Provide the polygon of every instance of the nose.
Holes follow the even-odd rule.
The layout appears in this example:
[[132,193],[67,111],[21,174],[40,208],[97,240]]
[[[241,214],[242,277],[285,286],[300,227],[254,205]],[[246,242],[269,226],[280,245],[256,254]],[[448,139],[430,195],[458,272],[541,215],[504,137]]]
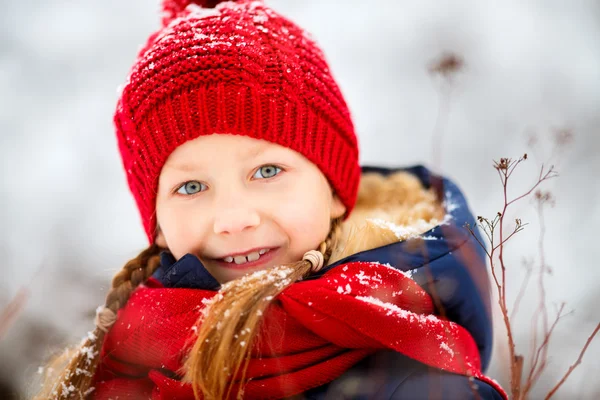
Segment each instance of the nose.
[[222,209],[220,213],[216,217],[214,221],[214,232],[217,234],[232,234],[239,233],[247,229],[258,226],[260,223],[260,218],[256,210],[245,208],[230,208],[228,209]]

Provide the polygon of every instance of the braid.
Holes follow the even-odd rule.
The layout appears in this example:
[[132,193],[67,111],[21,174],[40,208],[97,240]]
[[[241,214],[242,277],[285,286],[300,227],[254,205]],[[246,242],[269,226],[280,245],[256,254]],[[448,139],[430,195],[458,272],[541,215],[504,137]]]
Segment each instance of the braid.
[[[283,290],[294,282],[303,279],[312,273],[314,265],[307,258],[295,263],[256,272],[223,284],[219,292],[206,307],[198,322],[198,335],[185,363],[185,380],[191,383],[196,398],[218,399],[230,398],[234,383],[238,384],[237,398],[242,397],[246,371],[250,358],[250,351],[265,310]],[[332,220],[328,236],[318,248],[325,266],[334,249],[339,231],[341,219]],[[231,378],[240,376],[238,382],[233,382]]]
[[325,262],[324,264],[327,265],[335,248],[341,232],[342,218],[338,218],[333,220],[332,219],[330,231],[327,237],[324,242],[320,244],[319,250],[323,255]]
[[[107,326],[97,325],[94,331],[89,333],[79,347],[57,357],[49,363],[41,390],[34,398],[35,400],[58,399],[84,399],[94,389],[90,387],[99,361],[99,355]],[[108,311],[113,314],[112,323],[119,308],[125,305],[134,289],[147,280],[159,266],[160,262],[159,257],[160,247],[153,244],[127,263],[113,278],[111,291],[107,294],[104,310]],[[52,370],[60,371],[52,375]]]
[[159,254],[160,248],[154,244],[143,251],[135,258],[126,263],[124,267],[113,277],[111,291],[107,294],[105,306],[110,309],[115,313],[126,303],[134,289],[149,278],[156,270],[160,264]]

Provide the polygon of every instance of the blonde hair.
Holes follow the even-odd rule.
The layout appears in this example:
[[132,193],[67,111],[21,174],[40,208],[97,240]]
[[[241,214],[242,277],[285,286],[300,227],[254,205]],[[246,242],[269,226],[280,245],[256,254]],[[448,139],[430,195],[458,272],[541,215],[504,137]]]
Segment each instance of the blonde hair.
[[[97,327],[94,331],[88,333],[88,337],[75,349],[69,349],[49,362],[43,377],[42,390],[33,398],[37,400],[79,398],[84,399],[92,389],[90,387],[99,362],[99,356],[105,332]],[[161,248],[153,244],[127,263],[113,278],[111,288],[106,298],[105,307],[115,313],[126,304],[131,294],[139,285],[147,280],[160,265],[159,255]]]
[[[196,399],[202,394],[206,399],[220,399],[230,395],[235,384],[239,385],[238,398],[242,394],[251,347],[261,322],[263,313],[275,296],[292,283],[310,274],[313,264],[305,259],[289,265],[275,267],[266,271],[262,271],[225,283],[204,311],[203,316],[197,321],[198,335],[183,368],[184,380],[191,383]],[[83,399],[92,391],[91,384],[99,362],[99,356],[105,333],[97,326],[77,348],[68,350],[48,363],[41,390],[34,398],[34,400],[79,398]],[[115,314],[126,304],[133,291],[150,277],[160,265],[159,253],[163,249],[153,244],[127,263],[113,278],[112,287],[107,296],[105,306]],[[319,250],[323,255],[326,265],[335,244],[336,233],[339,229],[341,219],[332,220],[330,231],[325,241],[320,245]],[[240,373],[242,379],[232,381]]]

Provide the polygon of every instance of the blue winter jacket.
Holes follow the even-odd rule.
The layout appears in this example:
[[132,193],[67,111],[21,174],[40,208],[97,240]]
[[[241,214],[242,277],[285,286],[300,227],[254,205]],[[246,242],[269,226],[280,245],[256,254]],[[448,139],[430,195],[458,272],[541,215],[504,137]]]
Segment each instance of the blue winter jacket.
[[[363,167],[363,173],[374,172],[386,175],[403,170],[416,175],[426,188],[433,188],[443,201],[447,216],[443,223],[423,234],[425,247],[421,246],[417,249],[408,241],[401,241],[377,248],[357,253],[333,263],[308,279],[317,279],[328,270],[349,262],[358,261],[377,261],[411,273],[413,279],[429,293],[439,299],[441,314],[467,329],[475,340],[480,353],[483,372],[487,367],[491,358],[492,340],[492,327],[490,306],[489,285],[485,252],[466,228],[466,223],[475,226],[475,222],[464,197],[458,187],[448,179],[434,175],[421,165],[416,167],[391,169],[375,167]],[[502,399],[501,395],[487,383],[426,366],[403,355],[392,351],[380,351],[358,363],[334,381],[303,393],[306,399],[471,399]],[[216,291],[220,285],[203,266],[197,257],[187,254],[178,261],[168,252],[162,252],[161,265],[154,275],[165,287],[200,288]]]

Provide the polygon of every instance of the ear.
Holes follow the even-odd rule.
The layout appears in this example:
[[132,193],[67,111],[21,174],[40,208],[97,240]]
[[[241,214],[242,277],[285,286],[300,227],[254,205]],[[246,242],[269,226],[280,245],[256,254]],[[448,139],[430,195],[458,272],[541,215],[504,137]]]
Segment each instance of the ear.
[[166,248],[167,248],[167,245],[166,240],[162,231],[159,226],[158,228],[157,226],[157,234],[155,240],[155,245],[156,243],[159,247]]
[[330,214],[331,219],[335,219],[340,217],[343,216],[346,211],[346,207],[345,206],[340,199],[336,194],[333,194],[332,198],[331,207],[331,216]]

